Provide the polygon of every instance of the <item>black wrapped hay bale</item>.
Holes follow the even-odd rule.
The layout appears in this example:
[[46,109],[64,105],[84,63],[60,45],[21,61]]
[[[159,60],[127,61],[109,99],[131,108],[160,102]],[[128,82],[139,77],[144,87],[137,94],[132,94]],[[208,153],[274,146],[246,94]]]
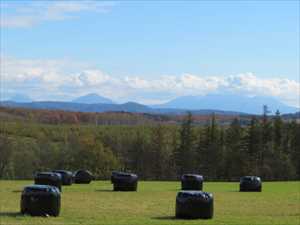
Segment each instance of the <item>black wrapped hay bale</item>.
[[111,181],[112,182],[114,187],[114,191],[137,191],[138,177],[137,175],[132,173],[118,172],[112,172]]
[[62,178],[60,174],[51,172],[39,172],[41,173],[36,173],[34,180],[35,184],[44,185],[48,185],[57,187],[61,192],[62,180]]
[[182,190],[202,190],[203,188],[203,177],[202,175],[194,174],[185,174],[181,176],[181,184]]
[[60,212],[61,203],[61,199],[60,192],[55,186],[43,185],[32,185],[24,188],[21,198],[21,213],[24,214],[28,214],[34,216],[48,216],[46,215],[54,216],[58,216]]
[[245,176],[240,178],[240,190],[241,192],[248,191],[261,192],[262,188],[262,182],[260,177],[254,176]]
[[201,218],[204,219],[209,219],[213,217],[214,206],[213,203],[214,202],[213,195],[210,193],[199,191],[181,191],[177,194],[176,203],[176,218],[193,219]]
[[90,171],[86,170],[79,170],[74,173],[74,182],[78,184],[89,184],[94,178],[94,177]]
[[72,185],[73,181],[73,173],[71,171],[61,170],[53,170],[52,172],[60,174],[62,178],[62,185]]

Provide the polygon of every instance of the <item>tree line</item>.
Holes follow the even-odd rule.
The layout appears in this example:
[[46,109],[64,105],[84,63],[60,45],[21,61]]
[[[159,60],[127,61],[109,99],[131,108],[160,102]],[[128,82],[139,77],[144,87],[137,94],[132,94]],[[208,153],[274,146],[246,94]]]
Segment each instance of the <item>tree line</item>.
[[[124,112],[120,111],[110,112],[78,112],[58,110],[37,109],[6,107],[0,105],[0,121],[18,121],[48,124],[53,124],[57,125],[62,124],[87,125],[87,124],[94,125],[147,125],[155,123],[172,124],[180,124],[185,116],[183,113],[177,114],[156,114],[132,112]],[[249,114],[240,114],[242,115],[218,112],[215,115],[219,124],[228,125],[234,118],[238,117],[242,125],[243,124],[248,124],[250,120]],[[196,112],[193,116],[193,123],[199,125],[205,124],[210,117],[210,113],[206,112],[198,113]],[[284,118],[286,120],[295,115],[291,114]]]
[[0,178],[5,179],[30,179],[36,171],[45,171],[55,169],[65,169],[69,170],[88,169],[99,179],[109,179],[112,170],[130,171],[138,174],[141,179],[148,180],[176,180],[183,173],[196,173],[204,175],[206,180],[216,180],[233,181],[238,180],[241,175],[255,175],[260,176],[265,180],[289,180],[300,179],[300,124],[295,121],[283,121],[278,111],[275,117],[268,117],[266,113],[261,117],[252,117],[249,124],[245,125],[236,117],[229,126],[220,126],[214,114],[204,126],[196,125],[193,119],[193,115],[189,113],[185,116],[180,125],[159,123],[138,125],[77,125],[61,124],[51,125],[28,121],[2,121],[0,132]]

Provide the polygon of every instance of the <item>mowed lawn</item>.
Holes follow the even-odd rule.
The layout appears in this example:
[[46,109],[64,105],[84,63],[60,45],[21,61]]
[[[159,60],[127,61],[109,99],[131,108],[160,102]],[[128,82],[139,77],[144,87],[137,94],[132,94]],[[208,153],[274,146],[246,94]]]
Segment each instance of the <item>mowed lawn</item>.
[[45,218],[41,217],[32,217],[19,214],[20,209],[19,206],[22,187],[25,185],[32,184],[32,181],[0,181],[0,225],[17,225],[21,224],[34,225],[40,224],[45,225],[127,225],[161,224],[168,225],[185,224],[246,225],[263,225],[267,224],[274,225],[278,224],[291,225],[299,225],[300,221],[300,182],[263,182],[263,191],[260,193],[240,193],[238,183],[209,182],[204,183],[204,190],[214,194],[214,203],[215,207],[214,218],[210,220],[179,220],[174,218],[175,212],[175,201],[176,195],[180,188],[180,182],[139,182],[138,192],[112,192],[112,186],[109,181],[101,181],[93,182],[89,185],[77,184],[70,186],[64,186],[62,194],[62,204],[60,216],[56,218],[52,217]]

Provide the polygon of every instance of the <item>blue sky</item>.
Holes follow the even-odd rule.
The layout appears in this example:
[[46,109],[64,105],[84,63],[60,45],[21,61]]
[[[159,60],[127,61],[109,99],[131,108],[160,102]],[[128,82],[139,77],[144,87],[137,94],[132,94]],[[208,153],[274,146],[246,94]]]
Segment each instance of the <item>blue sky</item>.
[[[198,95],[227,90],[250,95],[271,95],[290,105],[297,105],[299,93],[299,19],[299,1],[193,1],[189,2],[171,1],[141,2],[133,1],[111,2],[89,1],[50,1],[30,2],[1,0],[1,55],[6,76],[4,94],[9,96],[20,91],[20,87],[24,87],[23,93],[37,99],[61,98],[66,99],[92,91],[120,101],[135,100],[146,103],[165,101],[183,95]],[[40,89],[49,88],[49,94],[45,95]],[[120,93],[114,93],[117,87]],[[292,99],[290,95],[297,96]],[[286,88],[293,90],[282,90]]]

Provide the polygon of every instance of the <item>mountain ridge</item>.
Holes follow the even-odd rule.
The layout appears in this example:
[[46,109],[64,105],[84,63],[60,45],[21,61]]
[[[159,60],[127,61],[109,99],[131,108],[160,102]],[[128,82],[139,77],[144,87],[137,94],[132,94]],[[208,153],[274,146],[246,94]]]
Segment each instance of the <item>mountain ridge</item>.
[[77,97],[70,102],[76,103],[93,104],[103,103],[108,104],[113,104],[114,102],[110,99],[99,95],[95,93],[89,93],[89,94]]
[[187,113],[188,110],[195,114],[199,115],[210,114],[214,113],[220,115],[236,115],[245,114],[245,113],[229,111],[217,110],[202,109],[198,110],[176,109],[170,109],[166,108],[162,109],[158,109],[152,108],[148,106],[133,102],[129,102],[121,104],[90,104],[67,102],[49,101],[45,101],[26,103],[20,103],[9,101],[0,101],[0,106],[21,108],[36,109],[62,110],[68,111],[79,112],[128,112],[141,113],[160,114],[164,114],[181,115]]
[[204,96],[182,96],[174,99],[166,103],[159,105],[155,105],[154,108],[175,108],[173,109],[186,108],[191,110],[202,109],[218,109],[226,111],[235,111],[254,114],[262,114],[263,105],[267,105],[270,110],[274,113],[278,110],[283,113],[293,113],[299,111],[299,108],[289,106],[282,103],[274,98],[270,97],[263,97],[259,96],[249,97],[240,95],[226,94],[211,94]]
[[[134,112],[158,114],[183,114],[189,111],[195,114],[201,114],[199,115],[214,113],[223,115],[228,114],[234,115],[241,114],[255,114],[257,115],[262,114],[263,105],[268,105],[273,114],[278,109],[282,114],[287,113],[294,113],[300,110],[297,108],[288,106],[272,98],[266,97],[249,97],[233,95],[222,95],[192,96],[183,96],[172,100],[164,104],[151,106],[146,105],[135,102],[128,102],[120,104],[114,103],[110,99],[102,97],[96,94],[87,94],[89,95],[82,96],[71,101],[40,101],[26,102],[4,101],[0,102],[0,105],[12,107],[18,107],[40,109],[56,109],[69,111],[88,112],[102,112],[115,111]],[[104,101],[100,103],[92,103],[95,101]]]

